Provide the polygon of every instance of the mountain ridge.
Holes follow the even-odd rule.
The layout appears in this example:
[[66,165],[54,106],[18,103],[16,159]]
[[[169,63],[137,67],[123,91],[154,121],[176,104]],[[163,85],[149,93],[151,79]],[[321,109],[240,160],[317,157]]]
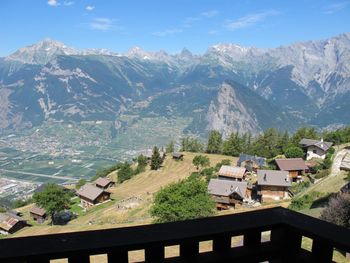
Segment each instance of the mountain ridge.
[[[246,105],[244,96],[235,102],[237,107],[241,103],[251,109],[248,115],[239,115],[236,120],[238,124],[249,117],[251,123],[246,126],[259,131],[269,122],[268,118],[276,119],[278,114],[286,112],[297,125],[310,124],[322,127],[338,123],[345,124],[349,122],[344,112],[349,112],[349,104],[344,100],[350,93],[350,33],[345,33],[329,39],[318,41],[298,42],[291,45],[270,49],[262,49],[251,47],[243,47],[236,44],[219,44],[209,47],[207,51],[200,55],[191,53],[187,48],[176,54],[169,54],[164,51],[148,52],[140,48],[133,48],[125,53],[118,53],[102,49],[77,50],[57,41],[51,40],[44,40],[36,44],[23,48],[4,58],[0,58],[0,85],[1,101],[4,106],[0,108],[1,129],[20,129],[37,125],[47,120],[70,120],[77,121],[99,119],[118,121],[123,112],[135,112],[141,116],[151,114],[151,108],[155,109],[155,114],[159,116],[169,116],[169,109],[174,110],[175,117],[187,116],[193,118],[193,122],[186,130],[204,134],[218,119],[218,107],[211,106],[212,102],[217,101],[222,84],[231,81],[245,87],[252,97],[258,96],[264,99],[265,108],[253,107],[261,104],[259,99],[250,100],[251,105]],[[150,108],[139,110],[132,107],[140,103],[146,103]],[[176,91],[183,89],[191,99],[181,97]],[[265,117],[256,122],[253,117],[262,112]],[[186,113],[175,104],[190,109]],[[286,128],[281,122],[277,128]],[[209,119],[208,112],[211,107],[211,114]],[[275,113],[267,108],[275,108]],[[273,114],[270,118],[266,112]]]

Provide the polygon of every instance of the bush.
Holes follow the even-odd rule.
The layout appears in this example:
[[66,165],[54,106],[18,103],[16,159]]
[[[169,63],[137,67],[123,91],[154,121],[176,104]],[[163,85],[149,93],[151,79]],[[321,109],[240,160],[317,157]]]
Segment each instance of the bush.
[[86,180],[85,179],[81,179],[76,183],[75,188],[78,189],[79,189],[86,184]]
[[150,211],[151,216],[155,218],[155,222],[160,223],[206,217],[213,215],[215,212],[215,205],[207,191],[207,183],[197,178],[189,178],[176,183],[170,184],[158,192],[155,197],[153,206]]
[[292,146],[294,147],[290,147],[286,149],[284,153],[286,158],[303,158],[304,156],[304,152],[300,147],[296,147]]
[[121,167],[118,172],[117,174],[118,176],[117,182],[120,183],[121,183],[131,178],[134,174],[134,173],[129,163],[125,162]]
[[348,194],[339,194],[335,197],[331,198],[329,202],[327,207],[322,211],[320,219],[345,227],[350,228],[350,195]]
[[304,182],[297,183],[293,183],[290,189],[290,191],[294,194],[300,193],[300,192],[304,190],[310,186],[310,182],[308,181],[302,181]]
[[316,179],[320,179],[325,177],[329,175],[330,172],[329,169],[324,169],[326,170],[322,170],[318,171],[314,177]]
[[325,196],[325,194],[315,191],[298,198],[293,199],[291,203],[288,207],[290,209],[297,211],[308,208],[310,208],[313,203],[314,202],[318,199],[324,196]]
[[32,199],[30,197],[29,199],[23,200],[20,199],[15,201],[14,206],[14,208],[19,208],[27,205],[31,203],[32,203]]

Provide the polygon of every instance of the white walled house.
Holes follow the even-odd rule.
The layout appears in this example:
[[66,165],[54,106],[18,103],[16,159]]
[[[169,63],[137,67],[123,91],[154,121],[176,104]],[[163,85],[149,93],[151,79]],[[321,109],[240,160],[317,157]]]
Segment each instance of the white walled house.
[[302,147],[306,149],[306,160],[309,160],[313,158],[318,158],[325,159],[327,151],[332,145],[332,143],[330,142],[323,141],[323,139],[319,140],[307,139],[303,138],[299,143]]

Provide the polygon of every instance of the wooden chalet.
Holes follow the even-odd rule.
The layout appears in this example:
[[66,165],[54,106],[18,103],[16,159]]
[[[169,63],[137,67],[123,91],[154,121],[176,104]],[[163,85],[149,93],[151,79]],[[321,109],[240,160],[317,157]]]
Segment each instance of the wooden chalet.
[[237,167],[225,165],[222,165],[218,173],[219,178],[222,179],[226,179],[239,181],[243,181],[245,178],[246,168],[242,167]]
[[242,182],[238,181],[226,180],[215,179],[211,179],[208,186],[208,192],[212,197],[216,204],[217,209],[221,210],[224,209],[228,209],[231,207],[235,207],[242,204],[243,200],[247,197],[247,182],[243,181]]
[[255,172],[259,169],[266,165],[266,158],[244,154],[243,153],[239,155],[239,158],[237,162],[237,166],[240,167],[244,167],[250,172],[254,171]]
[[172,154],[172,158],[175,160],[183,160],[184,154],[183,154],[179,152],[173,152]]
[[47,219],[47,215],[45,209],[42,208],[35,205],[35,206],[32,207],[29,212],[31,217],[33,218],[33,220],[41,224],[42,223]]
[[288,171],[266,170],[257,170],[257,182],[258,194],[262,202],[271,201],[276,201],[285,199],[289,198],[289,194],[288,189],[291,185],[291,180],[290,180]]
[[5,212],[7,213],[0,213],[0,234],[4,234],[5,235],[14,233],[26,226],[27,226],[27,222],[21,217],[10,212]]
[[97,187],[91,184],[87,184],[83,186],[78,190],[77,191],[77,195],[80,197],[82,206],[87,209],[99,203],[102,203],[110,199],[110,194],[112,194],[104,189]]
[[322,139],[320,140],[315,140],[311,139],[303,138],[299,143],[300,146],[306,150],[306,160],[309,160],[313,158],[318,158],[325,159],[326,155],[326,153],[333,143],[331,142],[327,142]]
[[287,171],[289,172],[289,176],[293,182],[298,181],[300,180],[302,175],[308,170],[308,168],[305,163],[305,161],[301,158],[290,158],[286,159],[276,159],[275,161],[280,171]]
[[103,188],[101,189],[106,189],[115,185],[115,182],[114,182],[109,179],[105,177],[99,177],[95,182],[96,187]]

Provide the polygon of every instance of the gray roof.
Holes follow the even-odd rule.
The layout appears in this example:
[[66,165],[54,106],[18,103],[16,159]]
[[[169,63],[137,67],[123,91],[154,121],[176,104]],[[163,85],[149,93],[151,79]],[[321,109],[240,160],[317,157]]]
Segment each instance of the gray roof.
[[237,167],[225,165],[222,165],[219,171],[219,176],[222,176],[236,178],[243,178],[244,175],[246,171],[247,170],[243,167]]
[[229,196],[233,194],[234,193],[236,193],[244,199],[245,195],[247,187],[247,182],[243,181],[241,182],[237,181],[225,180],[215,179],[211,179],[208,186],[208,191],[210,194],[222,196]]
[[173,152],[172,155],[173,157],[178,158],[182,157],[184,155],[180,152]]
[[254,162],[259,166],[264,166],[266,161],[266,158],[261,157],[257,156],[254,156],[246,154],[241,153],[239,156],[239,159],[237,163],[239,166],[242,162],[246,161],[250,161]]
[[259,185],[279,186],[284,186],[288,187],[291,186],[291,182],[289,178],[289,174],[288,171],[268,170],[258,170],[257,173],[258,180],[257,183]]
[[323,151],[327,151],[333,144],[332,142],[328,142],[321,140],[316,140],[304,138],[300,140],[299,144],[303,146],[304,147],[315,146],[323,150]]
[[86,184],[80,188],[77,192],[78,195],[81,196],[82,196],[90,200],[94,200],[100,196],[103,192],[106,192],[101,188],[99,188],[91,184]]

